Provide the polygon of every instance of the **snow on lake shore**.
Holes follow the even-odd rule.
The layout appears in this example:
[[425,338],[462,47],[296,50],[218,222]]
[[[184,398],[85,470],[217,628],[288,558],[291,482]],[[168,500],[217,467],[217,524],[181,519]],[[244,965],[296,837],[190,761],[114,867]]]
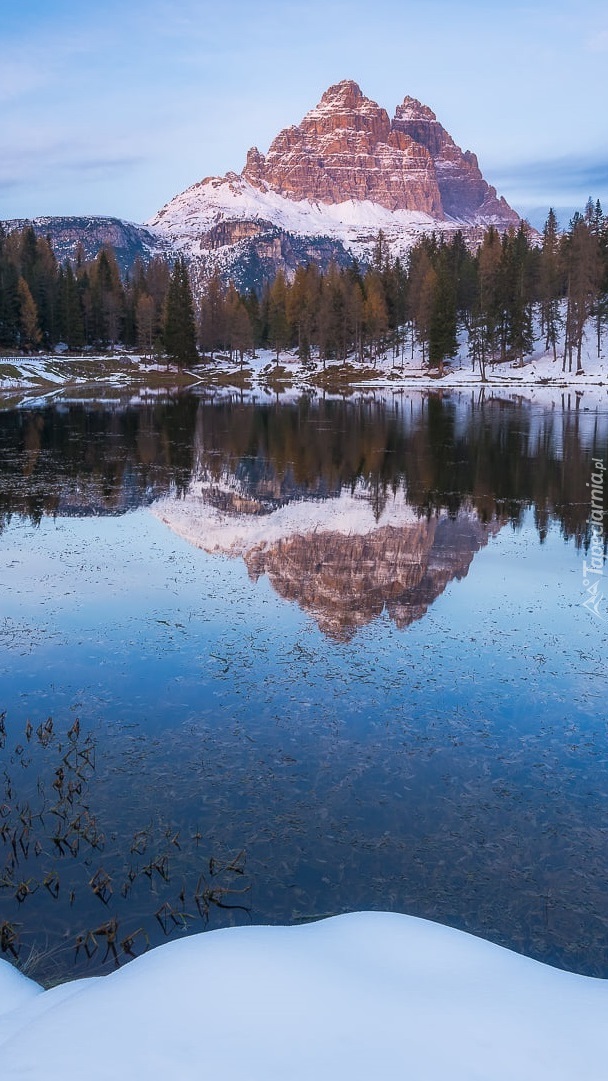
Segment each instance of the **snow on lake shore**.
[[[460,346],[460,355],[452,360],[441,377],[424,364],[420,345],[409,346],[396,358],[391,351],[361,366],[352,357],[347,370],[334,360],[324,364],[318,357],[303,364],[294,352],[282,352],[278,359],[271,350],[258,350],[253,356],[247,355],[241,365],[237,359],[221,355],[203,358],[193,371],[187,370],[182,374],[201,390],[209,386],[217,396],[234,393],[236,387],[243,400],[259,401],[279,395],[281,399],[298,398],[302,392],[337,393],[340,397],[346,390],[388,398],[412,390],[468,390],[493,396],[522,398],[550,407],[572,404],[577,398],[587,407],[605,406],[608,402],[608,341],[604,330],[599,353],[594,328],[588,327],[583,342],[581,374],[562,371],[563,341],[559,344],[557,362],[543,347],[542,340],[522,365],[507,363],[487,364],[485,382],[481,381],[479,370],[472,367],[463,334]],[[31,394],[38,390],[36,401],[54,397],[65,386],[74,394],[79,386],[121,389],[147,378],[170,380],[177,370],[167,370],[166,364],[150,363],[135,355],[117,353],[109,356],[70,357],[66,356],[0,357],[0,396],[18,391]]]
[[367,912],[336,917],[297,927],[242,927],[218,930],[171,942],[143,956],[109,976],[81,980],[45,992],[0,960],[0,1075],[3,1081],[200,1081],[204,1076],[229,1081],[406,1081],[605,1081],[608,1074],[608,982],[554,969],[454,929],[405,915]]

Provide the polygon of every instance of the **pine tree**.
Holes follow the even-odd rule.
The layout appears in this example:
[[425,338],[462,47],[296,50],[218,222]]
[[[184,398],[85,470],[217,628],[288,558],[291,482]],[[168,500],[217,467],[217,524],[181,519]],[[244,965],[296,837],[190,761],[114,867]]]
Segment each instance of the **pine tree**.
[[541,320],[541,328],[545,338],[545,349],[552,349],[554,362],[557,360],[557,340],[561,323],[559,308],[559,301],[562,291],[562,275],[560,263],[558,223],[553,208],[550,208],[543,230],[543,240],[540,259],[540,280],[539,285]]
[[566,336],[562,369],[566,371],[566,361],[568,361],[568,371],[572,372],[573,351],[576,350],[577,365],[576,374],[582,373],[582,343],[585,324],[594,307],[599,295],[602,275],[602,270],[599,239],[594,233],[589,220],[577,212],[571,221],[569,231],[564,243],[564,254],[567,283]]
[[602,327],[608,320],[608,220],[603,213],[599,198],[595,203],[591,225],[591,230],[597,241],[599,261],[597,295],[595,306],[596,338],[597,357],[601,356],[601,345]]
[[105,345],[109,344],[113,347],[119,339],[123,322],[125,299],[120,273],[113,249],[105,245],[98,253],[94,261],[85,267],[86,291],[84,300],[86,313],[87,335],[89,342],[99,342]]
[[278,365],[280,352],[287,347],[289,340],[289,322],[287,316],[287,287],[284,272],[280,268],[270,288],[269,297],[269,311],[268,315],[269,325],[269,341],[276,355],[276,364]]
[[231,358],[234,352],[238,354],[241,368],[243,365],[245,351],[251,348],[253,343],[253,335],[248,311],[232,281],[226,294],[225,307],[226,336]]
[[388,315],[383,286],[381,277],[378,271],[372,270],[364,277],[364,288],[365,296],[363,306],[363,321],[365,340],[370,350],[375,367],[378,354],[382,347],[384,338],[388,329]]
[[19,328],[19,316],[20,308],[18,286],[19,276],[17,268],[9,256],[6,234],[0,224],[0,344],[13,349],[18,344]]
[[257,293],[252,288],[243,299],[249,318],[252,334],[252,347],[255,349],[260,347],[262,343],[262,321],[260,307],[260,300]]
[[81,300],[78,285],[71,266],[68,263],[65,269],[59,269],[58,284],[59,332],[61,337],[67,344],[70,350],[81,350],[85,344],[84,324]]
[[533,347],[532,312],[532,290],[530,248],[528,240],[528,228],[522,221],[516,233],[512,232],[504,235],[502,246],[502,318],[501,337],[503,358],[517,359],[521,363],[525,355],[531,352]]
[[476,303],[475,320],[479,335],[479,356],[482,367],[482,379],[485,379],[485,369],[486,361],[496,361],[501,339],[502,298],[501,294],[502,280],[502,247],[499,234],[494,227],[490,227],[485,234],[477,255],[478,275],[478,295]]
[[457,351],[457,293],[456,278],[448,247],[442,247],[439,252],[436,260],[435,277],[430,316],[428,337],[429,349],[429,365],[439,368],[439,374],[442,375],[445,360],[454,356]]
[[166,303],[163,333],[165,349],[169,357],[180,367],[197,362],[198,358],[195,327],[194,308],[188,271],[184,258],[180,256],[175,262],[169,283]]
[[139,296],[136,304],[135,315],[137,344],[144,357],[152,355],[157,334],[157,327],[156,308],[153,298],[143,291]]
[[200,303],[199,334],[199,342],[204,353],[209,353],[212,359],[214,351],[223,349],[226,343],[225,290],[219,271],[215,270],[208,282]]
[[311,264],[296,267],[294,279],[288,289],[286,301],[286,312],[289,325],[291,339],[297,342],[298,356],[301,360],[305,361],[309,359],[313,340],[316,315],[318,310],[320,287],[320,275],[317,267]]
[[437,277],[430,254],[435,252],[427,240],[424,240],[411,251],[409,264],[407,300],[409,316],[417,339],[422,346],[422,359],[424,364],[426,358],[426,350],[429,338]]

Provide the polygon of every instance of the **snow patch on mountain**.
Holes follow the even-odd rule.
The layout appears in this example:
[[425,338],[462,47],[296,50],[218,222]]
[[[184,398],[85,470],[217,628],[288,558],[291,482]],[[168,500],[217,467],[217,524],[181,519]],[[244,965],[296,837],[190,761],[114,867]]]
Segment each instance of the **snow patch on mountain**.
[[235,174],[229,174],[224,178],[206,178],[177,196],[145,224],[160,239],[169,240],[176,249],[193,256],[217,246],[209,235],[215,226],[226,220],[256,222],[262,228],[272,225],[292,234],[313,238],[323,236],[339,241],[357,258],[365,260],[369,257],[379,231],[382,230],[395,255],[404,255],[418,237],[435,229],[444,232],[453,232],[460,226],[454,221],[439,222],[423,212],[402,210],[392,211],[372,202],[349,200],[336,204],[314,203],[307,200],[295,201],[269,189],[261,190]]

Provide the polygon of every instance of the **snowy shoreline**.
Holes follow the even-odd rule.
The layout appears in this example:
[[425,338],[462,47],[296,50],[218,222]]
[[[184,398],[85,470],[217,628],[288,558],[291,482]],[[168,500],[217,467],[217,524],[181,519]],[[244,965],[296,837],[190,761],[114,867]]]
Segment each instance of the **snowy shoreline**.
[[290,927],[238,927],[205,932],[158,947],[110,975],[74,981],[46,991],[0,960],[0,1055],[3,1081],[69,1081],[86,1075],[88,1081],[126,1081],[130,1079],[197,1081],[206,1074],[230,1081],[365,1081],[376,1078],[415,1078],[419,1081],[546,1081],[602,1081],[606,1076],[608,981],[557,970],[461,931],[397,913],[361,912]]
[[278,358],[267,349],[244,358],[242,366],[236,358],[220,355],[200,359],[202,363],[181,372],[162,363],[150,363],[138,355],[122,353],[96,356],[72,357],[54,355],[33,357],[0,357],[0,398],[36,396],[36,400],[85,389],[90,396],[109,390],[124,391],[138,387],[152,390],[190,388],[210,391],[217,395],[238,393],[246,400],[261,400],[266,397],[292,398],[306,393],[331,395],[364,394],[391,396],[412,391],[474,391],[483,396],[499,393],[553,406],[580,404],[593,407],[608,404],[608,343],[605,335],[598,356],[596,342],[588,339],[584,342],[582,374],[563,372],[561,356],[555,361],[551,352],[539,350],[518,367],[510,363],[488,364],[484,382],[465,356],[456,357],[441,376],[424,366],[419,351],[395,358],[390,352],[362,365],[349,360],[345,366],[333,360],[324,364],[317,359],[302,363],[294,353],[281,353]]

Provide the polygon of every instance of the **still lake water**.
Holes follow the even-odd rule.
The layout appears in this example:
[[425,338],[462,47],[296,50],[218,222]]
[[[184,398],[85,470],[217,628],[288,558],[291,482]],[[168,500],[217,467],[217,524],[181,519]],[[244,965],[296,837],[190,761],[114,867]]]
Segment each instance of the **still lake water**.
[[356,909],[393,909],[451,924],[558,966],[608,977],[608,619],[604,600],[595,614],[582,606],[592,458],[608,461],[608,409],[556,408],[463,395],[412,394],[389,402],[361,400],[258,404],[185,395],[156,403],[56,402],[0,411],[0,906],[0,945],[6,958],[30,963],[41,980],[104,971],[168,937],[235,923],[289,923]]

